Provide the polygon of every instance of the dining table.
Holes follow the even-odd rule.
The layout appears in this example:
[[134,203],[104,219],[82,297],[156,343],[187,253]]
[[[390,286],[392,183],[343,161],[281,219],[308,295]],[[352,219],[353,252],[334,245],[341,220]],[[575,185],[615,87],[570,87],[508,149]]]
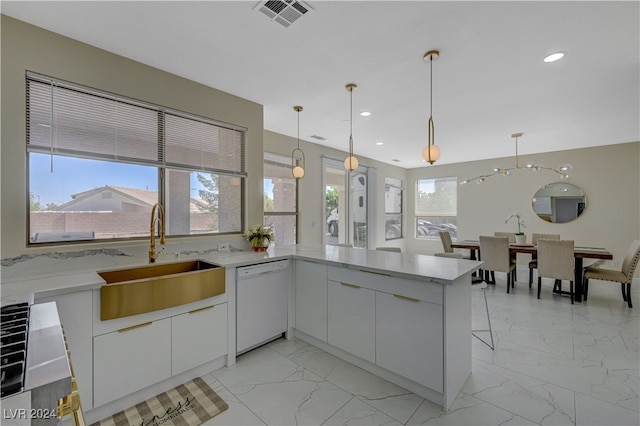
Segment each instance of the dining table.
[[[574,285],[575,283],[574,298],[575,302],[582,302],[583,286],[582,282],[583,274],[583,267],[584,259],[596,259],[609,260],[613,259],[613,254],[604,248],[592,247],[574,246],[575,272]],[[480,248],[480,244],[479,240],[462,240],[452,242],[452,248],[456,249],[466,249],[470,250],[470,260],[481,260]],[[511,254],[521,253],[534,255],[537,254],[537,245],[525,243],[521,244],[509,243],[509,250]]]

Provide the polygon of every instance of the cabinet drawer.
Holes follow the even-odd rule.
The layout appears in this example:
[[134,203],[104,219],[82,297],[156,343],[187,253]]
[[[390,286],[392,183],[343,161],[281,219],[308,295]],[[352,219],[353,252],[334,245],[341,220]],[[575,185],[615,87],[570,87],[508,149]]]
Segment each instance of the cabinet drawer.
[[171,376],[171,319],[164,319],[150,323],[145,323],[129,328],[95,337],[93,341],[94,349],[94,406],[97,407],[163,380]]
[[172,338],[172,375],[176,375],[227,354],[227,303],[202,308],[171,318]]
[[400,278],[385,274],[347,268],[329,266],[328,271],[328,279],[332,281],[348,283],[378,291],[400,295],[442,305],[443,284],[424,281],[419,281]]

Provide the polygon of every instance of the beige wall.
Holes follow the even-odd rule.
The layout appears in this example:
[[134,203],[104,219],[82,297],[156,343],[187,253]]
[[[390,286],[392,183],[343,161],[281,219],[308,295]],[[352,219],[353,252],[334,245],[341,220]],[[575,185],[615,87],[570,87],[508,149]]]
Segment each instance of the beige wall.
[[2,14],[1,31],[2,38],[1,115],[1,166],[2,187],[1,196],[1,248],[2,258],[36,250],[26,248],[26,209],[27,205],[25,139],[25,71],[31,71],[114,93],[248,128],[246,166],[248,172],[245,224],[262,222],[262,164],[263,106],[171,74],[24,23]]
[[[575,239],[576,245],[599,247],[610,249],[620,264],[632,240],[640,238],[640,142],[631,143],[556,152],[544,154],[520,156],[520,164],[531,161],[551,167],[558,166],[563,163],[571,163],[574,167],[573,176],[568,182],[581,187],[586,194],[587,206],[583,215],[573,222],[562,224],[547,223],[535,216],[531,204],[531,200],[536,191],[545,184],[559,181],[558,176],[550,172],[522,170],[507,177],[495,176],[480,185],[473,183],[459,186],[458,201],[458,217],[459,239],[476,239],[480,235],[491,235],[495,231],[515,231],[515,222],[504,223],[508,214],[517,210],[522,214],[527,226],[524,231],[530,236],[532,232],[545,233],[559,233],[563,239]],[[408,176],[410,189],[408,211],[414,211],[415,180],[421,178],[456,176],[459,180],[489,173],[493,167],[512,167],[515,163],[515,156],[499,159],[428,167],[410,170]],[[417,253],[431,253],[441,250],[440,241],[427,241],[408,238],[408,250]],[[442,146],[443,155],[446,155],[446,146]],[[411,235],[416,233],[412,222]]]

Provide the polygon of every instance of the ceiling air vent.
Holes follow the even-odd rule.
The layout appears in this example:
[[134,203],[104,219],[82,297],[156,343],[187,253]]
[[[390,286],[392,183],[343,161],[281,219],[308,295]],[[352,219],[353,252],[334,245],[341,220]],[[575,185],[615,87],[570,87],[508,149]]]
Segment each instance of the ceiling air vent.
[[309,12],[313,11],[310,6],[301,1],[295,0],[273,0],[269,1],[260,1],[256,6],[257,9],[272,20],[287,28],[299,19]]

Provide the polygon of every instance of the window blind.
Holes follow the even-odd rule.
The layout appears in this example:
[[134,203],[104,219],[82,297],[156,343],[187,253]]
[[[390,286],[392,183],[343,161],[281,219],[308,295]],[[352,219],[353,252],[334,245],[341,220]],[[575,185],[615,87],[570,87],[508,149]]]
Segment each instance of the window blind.
[[198,170],[227,175],[246,176],[244,159],[246,129],[239,127],[145,103],[32,73],[27,73],[27,149],[31,152],[37,152],[131,163],[189,170]]

